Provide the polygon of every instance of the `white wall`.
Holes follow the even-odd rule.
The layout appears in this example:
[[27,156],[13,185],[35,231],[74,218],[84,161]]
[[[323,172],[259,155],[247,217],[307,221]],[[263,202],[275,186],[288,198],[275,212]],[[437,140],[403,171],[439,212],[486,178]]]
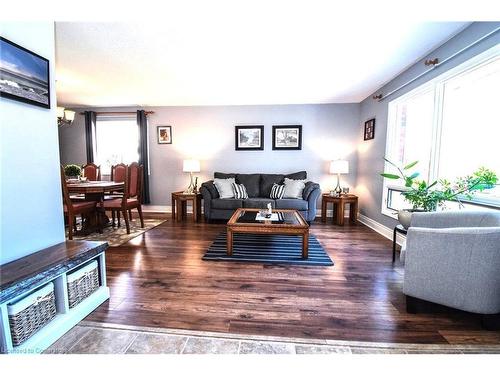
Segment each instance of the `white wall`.
[[46,109],[0,97],[0,127],[1,183],[0,194],[1,204],[0,227],[0,265],[9,262],[65,240],[59,169],[58,138],[56,120],[55,77],[54,73],[55,57],[54,24],[50,22],[22,23],[14,23],[2,22],[0,26],[0,35],[48,59],[50,63],[51,109]]
[[[287,173],[303,170],[308,171],[308,179],[319,183],[325,192],[334,187],[336,177],[328,174],[329,161],[335,158],[347,158],[350,162],[351,173],[343,177],[343,186],[355,187],[357,164],[357,143],[359,139],[359,104],[323,104],[313,105],[298,105],[201,106],[167,107],[146,107],[156,113],[149,116],[150,144],[150,188],[152,205],[170,205],[170,192],[187,188],[190,176],[182,172],[182,160],[188,158],[197,158],[201,160],[201,169],[199,183],[211,179],[214,171],[249,173]],[[74,124],[60,129],[61,159],[63,163],[85,163],[85,140],[83,116],[78,114]],[[272,151],[272,124],[301,124],[303,129],[302,151]],[[235,151],[234,146],[235,139],[234,127],[239,124],[257,124],[264,125],[265,151]],[[173,145],[157,144],[156,133],[156,125],[172,125]],[[136,110],[136,108],[107,108],[98,110]]]

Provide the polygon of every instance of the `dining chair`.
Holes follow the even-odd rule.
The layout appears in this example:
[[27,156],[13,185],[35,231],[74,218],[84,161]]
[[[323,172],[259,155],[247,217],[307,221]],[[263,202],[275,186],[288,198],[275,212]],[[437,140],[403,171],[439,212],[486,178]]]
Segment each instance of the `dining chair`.
[[[128,168],[127,164],[122,163],[111,166],[110,181],[115,182],[125,182],[127,174]],[[123,194],[121,191],[113,191],[104,197],[105,201],[114,199],[118,198],[122,198]],[[118,214],[118,224],[120,224],[120,210],[115,215],[115,211],[112,211],[112,226],[115,227],[115,221]],[[131,212],[129,217],[131,221]]]
[[123,214],[127,230],[127,234],[130,234],[130,230],[131,210],[135,208],[138,212],[141,224],[141,228],[144,228],[144,223],[141,200],[142,200],[143,166],[133,161],[125,171],[124,188],[123,196],[121,198],[117,198],[110,200],[105,200],[103,204],[105,210],[115,212],[118,219],[118,226],[120,226],[120,213]]
[[83,176],[87,178],[88,181],[97,181],[101,180],[100,169],[100,167],[93,163],[88,163],[82,167],[83,175]]
[[[64,173],[64,169],[61,165],[61,181],[63,197],[63,210],[65,215],[68,219],[69,234],[68,236],[69,240],[73,240],[73,231],[76,225],[76,215],[85,215],[96,215],[96,201],[72,201],[70,197]],[[82,223],[83,226],[83,220]]]
[[110,180],[114,182],[125,182],[125,177],[127,169],[127,165],[123,163],[121,163],[111,166],[111,173]]

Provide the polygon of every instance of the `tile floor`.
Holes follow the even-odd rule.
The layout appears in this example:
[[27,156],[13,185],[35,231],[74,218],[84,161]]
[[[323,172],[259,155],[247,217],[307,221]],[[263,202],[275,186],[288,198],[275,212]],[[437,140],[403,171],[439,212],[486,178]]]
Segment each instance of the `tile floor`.
[[314,340],[259,336],[249,336],[208,332],[190,331],[117,325],[88,322],[81,322],[46,350],[46,354],[198,354],[425,354],[496,353],[500,353],[500,345],[481,346],[473,345],[429,345],[373,343],[321,340]]

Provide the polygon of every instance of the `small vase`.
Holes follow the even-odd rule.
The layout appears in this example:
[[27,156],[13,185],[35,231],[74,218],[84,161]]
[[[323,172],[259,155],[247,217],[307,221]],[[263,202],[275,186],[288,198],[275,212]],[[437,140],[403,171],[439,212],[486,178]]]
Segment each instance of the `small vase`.
[[425,210],[421,209],[407,209],[403,210],[399,210],[398,213],[398,220],[402,226],[406,229],[410,228],[412,214],[415,212],[426,212]]

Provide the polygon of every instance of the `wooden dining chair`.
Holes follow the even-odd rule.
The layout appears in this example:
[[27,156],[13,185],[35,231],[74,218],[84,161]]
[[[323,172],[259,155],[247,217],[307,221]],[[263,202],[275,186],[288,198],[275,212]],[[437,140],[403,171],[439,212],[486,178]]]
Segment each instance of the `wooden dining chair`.
[[110,180],[114,182],[125,182],[125,176],[128,168],[126,164],[120,163],[119,164],[113,165],[111,168],[111,173]]
[[65,176],[64,169],[61,165],[61,181],[63,197],[63,209],[64,213],[68,220],[69,234],[68,236],[69,240],[73,240],[73,231],[76,226],[76,216],[79,215],[88,215],[96,215],[96,201],[72,201],[70,197]]
[[[122,163],[111,166],[110,181],[117,182],[125,182],[127,174],[128,168],[127,164]],[[109,195],[105,195],[104,199],[105,201],[114,199],[118,198],[122,198],[124,192],[120,191],[111,191]],[[118,224],[120,224],[120,211],[112,211],[112,226],[115,227],[115,222],[117,214],[118,216]],[[131,221],[131,216],[130,219]]]
[[83,175],[83,176],[87,178],[88,181],[100,181],[101,179],[100,171],[100,167],[93,163],[88,163],[82,167]]
[[118,219],[118,226],[120,226],[120,213],[122,214],[126,224],[127,234],[130,234],[130,224],[131,216],[130,214],[132,209],[137,209],[141,224],[141,228],[144,228],[144,222],[142,210],[142,189],[143,167],[134,161],[125,171],[124,192],[123,197],[104,201],[103,205],[105,210],[116,212]]

